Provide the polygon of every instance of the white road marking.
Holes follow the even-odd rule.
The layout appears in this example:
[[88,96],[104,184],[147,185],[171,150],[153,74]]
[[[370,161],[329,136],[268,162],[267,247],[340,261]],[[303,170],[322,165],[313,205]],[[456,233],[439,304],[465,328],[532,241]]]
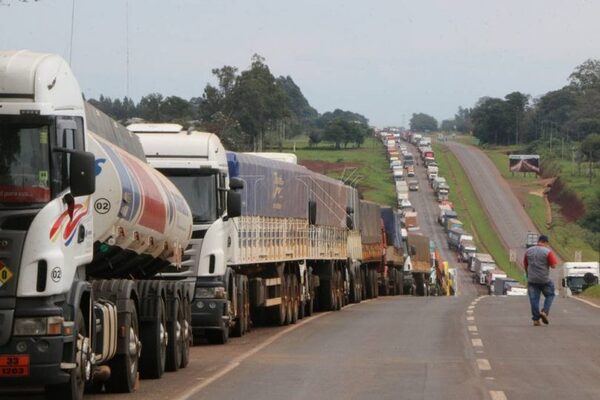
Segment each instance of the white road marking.
[[[230,362],[221,370],[214,375],[199,383],[177,398],[179,400],[187,400],[203,389],[227,374],[239,366],[243,361],[271,344],[288,333],[308,323],[331,313],[333,312],[324,312],[308,318],[298,323],[287,328],[273,336],[251,350],[237,357]],[[346,309],[355,304],[353,304],[343,308]],[[367,303],[365,300],[362,304]]]
[[472,340],[471,338],[472,346],[477,347],[483,347],[483,343],[481,339],[479,338],[473,338]]
[[476,353],[481,354],[485,352],[482,350],[476,350]]
[[473,316],[467,316],[467,321],[474,321],[475,317]]
[[507,400],[507,398],[503,391],[490,391],[489,393],[492,399],[493,400]]
[[467,328],[470,332],[474,332],[478,331],[478,330],[477,326],[473,325],[469,325]]
[[473,314],[473,310],[467,310],[467,314]]
[[474,305],[470,305],[468,308],[468,310],[472,310],[476,307]]
[[574,297],[574,296],[569,298],[574,299],[589,305],[596,308],[600,308],[600,306],[589,301],[581,298],[579,297]]
[[489,361],[486,359],[477,359],[476,361],[479,369],[483,371],[487,371],[492,369],[491,368]]

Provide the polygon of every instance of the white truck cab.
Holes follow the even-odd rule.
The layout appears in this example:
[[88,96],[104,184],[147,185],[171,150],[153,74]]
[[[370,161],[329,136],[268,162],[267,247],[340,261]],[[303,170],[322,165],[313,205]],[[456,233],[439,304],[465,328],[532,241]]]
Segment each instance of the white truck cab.
[[600,273],[600,262],[565,262],[561,267],[561,287],[570,289],[571,293],[576,294],[580,293],[588,287],[598,284]]

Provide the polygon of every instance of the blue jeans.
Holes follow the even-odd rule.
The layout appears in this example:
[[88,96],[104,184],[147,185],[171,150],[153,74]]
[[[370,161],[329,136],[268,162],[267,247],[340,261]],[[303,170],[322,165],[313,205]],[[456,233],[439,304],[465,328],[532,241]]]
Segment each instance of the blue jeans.
[[535,322],[540,319],[540,311],[539,309],[540,295],[542,292],[545,298],[544,301],[543,309],[548,315],[553,301],[555,296],[555,288],[554,283],[551,281],[545,284],[532,283],[528,283],[528,294],[531,306],[532,318]]

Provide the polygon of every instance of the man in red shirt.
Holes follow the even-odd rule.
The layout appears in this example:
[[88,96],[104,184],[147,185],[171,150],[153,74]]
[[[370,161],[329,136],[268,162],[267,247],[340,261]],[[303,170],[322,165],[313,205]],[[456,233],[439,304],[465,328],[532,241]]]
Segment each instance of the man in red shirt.
[[[528,281],[528,293],[531,306],[532,318],[534,326],[540,326],[540,318],[545,325],[549,323],[548,315],[555,295],[555,289],[554,284],[550,278],[549,273],[550,268],[555,268],[558,263],[558,259],[549,247],[549,238],[545,235],[540,235],[536,246],[532,246],[527,250],[523,261]],[[544,304],[542,310],[539,309],[540,294],[544,293]]]

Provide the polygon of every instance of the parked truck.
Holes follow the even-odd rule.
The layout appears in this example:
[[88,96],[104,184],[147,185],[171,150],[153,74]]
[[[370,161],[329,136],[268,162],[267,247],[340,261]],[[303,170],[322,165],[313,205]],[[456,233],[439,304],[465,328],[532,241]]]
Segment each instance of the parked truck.
[[[401,231],[401,219],[402,217],[400,212],[389,207],[381,207],[381,217],[384,224],[386,242],[385,257],[389,275],[387,294],[394,295],[402,294],[403,282],[403,268],[405,260],[406,250],[406,245],[403,239]],[[385,293],[385,289],[379,291]]]
[[189,359],[191,287],[184,282],[161,279],[161,271],[180,268],[183,254],[191,236],[192,214],[181,193],[164,177],[146,164],[140,143],[121,126],[83,101],[79,85],[66,62],[60,56],[22,51],[0,52],[0,142],[2,165],[0,172],[0,261],[3,279],[0,288],[0,381],[3,388],[44,388],[50,398],[81,399],[86,385],[101,386],[112,392],[129,392],[136,388],[138,377],[159,378],[165,369],[175,370],[186,365]]
[[385,259],[386,255],[386,249],[385,232],[381,215],[380,205],[364,200],[360,200],[360,229],[362,248],[361,271],[365,285],[363,292],[364,298],[376,298],[380,293],[383,295],[387,294],[386,290],[389,286],[389,277],[388,270]]
[[469,241],[473,241],[473,236],[461,228],[453,228],[448,231],[447,236],[448,237],[447,242],[450,249],[454,250],[459,251],[463,242]]
[[589,287],[598,284],[600,273],[600,262],[566,262],[560,267],[561,273],[561,284],[563,288],[569,288],[572,294],[577,294],[583,291]]
[[432,270],[432,259],[430,245],[430,239],[425,236],[409,233],[407,241],[408,245],[410,259],[406,268],[410,275],[411,285],[410,292],[412,295],[423,296],[429,296],[430,287],[429,283]]
[[[349,301],[359,301],[362,297],[363,279],[368,277],[360,271],[362,256],[359,226],[358,192],[343,183],[313,172],[304,167],[263,155],[226,152],[216,135],[210,133],[163,129],[158,125],[130,126],[141,139],[150,162],[171,179],[184,193],[194,213],[194,225],[190,247],[186,251],[185,270],[174,272],[193,281],[196,289],[192,310],[194,335],[203,336],[213,343],[225,343],[230,335],[241,336],[254,324],[268,323],[283,324],[294,323],[305,315],[310,315],[315,308],[337,310]],[[240,197],[240,210],[235,197]]]
[[475,253],[472,258],[470,265],[470,269],[473,273],[473,283],[477,282],[483,286],[486,282],[486,274],[488,270],[493,270],[497,267],[494,260],[490,254],[484,253]]

